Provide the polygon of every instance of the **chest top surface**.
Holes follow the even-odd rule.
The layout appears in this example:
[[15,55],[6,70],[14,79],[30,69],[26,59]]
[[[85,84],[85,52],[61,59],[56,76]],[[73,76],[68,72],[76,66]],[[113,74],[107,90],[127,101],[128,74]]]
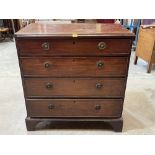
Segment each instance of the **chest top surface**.
[[119,24],[93,24],[81,23],[63,24],[56,24],[38,23],[32,23],[27,26],[19,31],[14,35],[17,37],[89,37],[124,37],[131,38],[135,35],[128,30],[124,28]]

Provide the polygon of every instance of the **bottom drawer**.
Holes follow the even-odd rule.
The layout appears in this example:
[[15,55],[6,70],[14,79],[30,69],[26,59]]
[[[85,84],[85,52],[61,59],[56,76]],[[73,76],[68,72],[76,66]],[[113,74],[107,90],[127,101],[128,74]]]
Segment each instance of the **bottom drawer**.
[[123,106],[123,100],[121,99],[43,99],[28,99],[27,102],[27,108],[28,116],[31,117],[107,117],[111,118],[114,117],[121,117]]

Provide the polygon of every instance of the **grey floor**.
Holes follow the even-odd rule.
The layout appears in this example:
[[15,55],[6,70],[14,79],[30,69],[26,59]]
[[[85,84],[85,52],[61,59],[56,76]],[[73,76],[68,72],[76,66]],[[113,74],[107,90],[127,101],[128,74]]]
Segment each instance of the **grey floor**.
[[30,132],[26,132],[25,122],[24,120],[26,116],[25,106],[21,81],[19,67],[18,62],[15,45],[15,42],[10,41],[8,42],[0,42],[0,134],[155,134],[155,67],[154,65],[151,74],[147,74],[146,71],[147,63],[140,59],[139,58],[137,66],[133,65],[134,52],[132,52],[130,64],[129,75],[128,79],[124,105],[124,109],[123,114],[124,122],[123,133],[116,133],[111,130],[103,129],[51,129],[41,130]]

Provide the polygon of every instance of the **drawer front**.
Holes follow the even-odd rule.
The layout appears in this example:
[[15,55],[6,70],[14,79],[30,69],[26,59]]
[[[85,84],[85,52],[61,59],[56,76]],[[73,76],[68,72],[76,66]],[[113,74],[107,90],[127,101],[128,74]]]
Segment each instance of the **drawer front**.
[[95,77],[116,76],[126,76],[127,74],[128,62],[128,58],[126,57],[92,57],[68,57],[62,58],[58,57],[52,58],[44,58],[46,57],[38,58],[30,58],[26,57],[28,58],[22,58],[20,59],[23,72],[24,76],[45,77],[47,76],[52,77]]
[[53,56],[68,55],[94,55],[115,54],[124,53],[129,54],[131,50],[131,40],[129,39],[22,39],[16,41],[19,54],[20,55],[49,55]]
[[121,99],[76,99],[77,100],[71,99],[48,99],[42,100],[36,99],[38,100],[28,99],[27,101],[27,105],[28,115],[31,117],[120,117],[122,112],[123,102]]
[[126,79],[124,78],[117,79],[113,78],[110,79],[106,78],[41,78],[25,78],[24,80],[26,95],[28,97],[59,97],[63,98],[68,97],[88,97],[86,98],[92,97],[90,98],[97,97],[102,97],[100,98],[107,97],[123,97],[125,91]]

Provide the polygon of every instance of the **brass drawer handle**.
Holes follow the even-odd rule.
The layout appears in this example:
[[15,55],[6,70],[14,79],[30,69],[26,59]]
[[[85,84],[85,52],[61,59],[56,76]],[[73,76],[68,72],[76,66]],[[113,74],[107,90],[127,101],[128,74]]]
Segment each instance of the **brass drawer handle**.
[[45,62],[44,65],[45,68],[48,68],[52,65],[47,62]]
[[100,61],[99,60],[96,64],[97,68],[103,68],[104,64],[104,62]]
[[47,83],[46,86],[47,89],[49,89],[53,88],[53,84],[49,83]]
[[103,86],[103,84],[99,83],[97,83],[96,86],[97,89],[101,89]]
[[51,110],[55,108],[56,107],[52,104],[49,104],[48,107],[49,110]]
[[107,47],[105,42],[99,42],[98,44],[98,48],[99,50],[103,50]]
[[43,49],[44,50],[49,50],[49,43],[48,42],[44,42],[41,46]]
[[100,110],[101,109],[101,105],[96,105],[95,108],[96,110]]

